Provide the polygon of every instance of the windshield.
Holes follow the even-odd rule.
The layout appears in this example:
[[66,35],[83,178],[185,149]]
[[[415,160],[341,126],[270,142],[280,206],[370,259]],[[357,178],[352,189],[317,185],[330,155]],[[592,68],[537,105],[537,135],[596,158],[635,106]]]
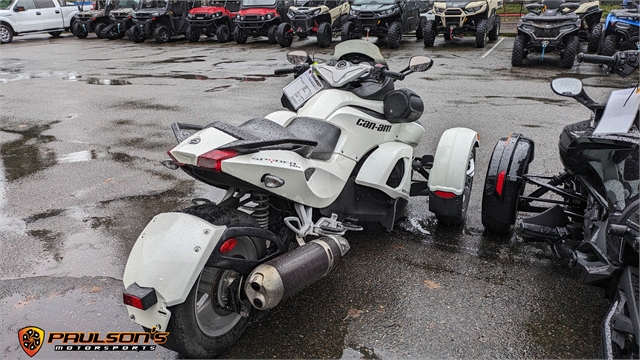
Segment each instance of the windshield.
[[335,51],[332,60],[339,60],[349,54],[353,54],[354,53],[366,55],[378,63],[386,65],[386,61],[381,54],[379,48],[372,43],[364,40],[349,40],[347,41],[341,42],[335,46]]
[[116,1],[112,1],[112,3],[116,9],[125,8],[132,8],[135,4],[135,8],[140,2],[140,0],[114,0]]
[[354,0],[352,4],[355,5],[378,5],[391,4],[395,4],[397,0]]
[[276,0],[242,0],[242,6],[245,7],[253,7],[264,6],[271,7],[275,5],[276,4]]
[[167,1],[165,0],[143,0],[141,4],[141,9],[154,8],[166,8],[167,6]]
[[11,4],[11,0],[0,0],[0,10],[8,10]]

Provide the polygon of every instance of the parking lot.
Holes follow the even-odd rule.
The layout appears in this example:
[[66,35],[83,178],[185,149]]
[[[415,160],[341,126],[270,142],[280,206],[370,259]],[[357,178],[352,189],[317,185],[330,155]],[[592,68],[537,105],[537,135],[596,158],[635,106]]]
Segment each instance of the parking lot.
[[[122,301],[122,274],[130,251],[139,233],[155,214],[187,207],[192,198],[207,197],[215,201],[222,193],[195,182],[187,175],[159,165],[176,142],[169,125],[174,122],[206,124],[220,119],[235,125],[280,109],[281,90],[293,77],[272,75],[274,69],[288,66],[284,55],[290,50],[305,50],[318,61],[329,60],[337,38],[328,49],[318,49],[314,39],[295,40],[288,50],[268,43],[266,38],[250,39],[243,46],[204,38],[194,44],[180,38],[161,45],[148,41],[139,45],[127,40],[79,39],[66,32],[60,39],[42,35],[18,37],[0,49],[0,337],[4,357],[28,359],[17,341],[18,329],[35,325],[47,331],[109,332],[141,330],[129,318]],[[600,290],[579,285],[578,274],[556,258],[545,244],[525,243],[516,235],[500,237],[485,233],[480,218],[481,191],[489,158],[496,140],[517,131],[536,141],[536,155],[529,171],[551,176],[562,169],[557,152],[557,137],[564,125],[589,118],[589,111],[574,100],[554,95],[549,86],[550,79],[563,76],[581,78],[590,97],[604,102],[611,89],[629,87],[638,80],[605,76],[597,66],[576,63],[571,70],[560,68],[553,54],[541,61],[532,56],[521,69],[510,67],[512,38],[504,37],[477,50],[472,39],[436,40],[435,47],[424,49],[422,42],[406,35],[400,48],[392,51],[381,41],[379,45],[392,70],[404,69],[413,54],[433,57],[434,67],[395,85],[417,91],[426,105],[420,123],[427,129],[415,155],[434,153],[440,135],[450,127],[465,126],[480,133],[474,186],[465,225],[457,227],[439,227],[424,198],[411,198],[405,216],[390,233],[370,224],[364,232],[346,234],[352,246],[338,269],[288,300],[249,327],[240,340],[221,356],[228,358],[595,358],[598,353],[600,322],[609,304]],[[59,353],[46,344],[37,356],[45,358],[175,358],[177,354],[160,347],[153,352],[123,353]]]

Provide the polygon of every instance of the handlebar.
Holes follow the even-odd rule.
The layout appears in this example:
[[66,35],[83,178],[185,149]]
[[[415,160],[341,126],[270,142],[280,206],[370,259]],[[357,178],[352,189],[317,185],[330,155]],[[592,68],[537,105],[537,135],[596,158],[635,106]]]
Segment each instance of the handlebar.
[[577,57],[578,62],[592,63],[597,64],[603,64],[609,66],[611,66],[615,61],[615,60],[614,56],[595,55],[591,55],[582,53],[579,53]]
[[381,74],[386,77],[389,77],[396,80],[404,80],[405,76],[406,75],[398,72],[390,71],[386,69],[382,69],[382,70]]
[[612,56],[592,55],[588,55],[580,53],[577,57],[578,62],[585,62],[605,65],[609,68],[607,70],[616,74],[624,78],[637,70],[640,64],[640,54],[638,50],[629,50],[625,51],[619,51]]
[[290,68],[286,68],[276,69],[274,71],[274,75],[281,75],[294,73],[294,74],[298,75],[302,73],[310,68],[310,65],[305,63],[305,64],[296,65]]

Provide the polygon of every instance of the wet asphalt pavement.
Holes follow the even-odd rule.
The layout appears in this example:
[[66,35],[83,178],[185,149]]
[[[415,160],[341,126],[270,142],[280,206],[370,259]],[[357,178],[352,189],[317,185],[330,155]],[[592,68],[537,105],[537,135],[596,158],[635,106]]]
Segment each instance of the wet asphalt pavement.
[[[292,78],[272,75],[275,68],[286,67],[285,50],[262,39],[251,39],[243,46],[203,38],[197,45],[179,39],[163,45],[98,39],[92,35],[82,41],[66,33],[56,40],[45,35],[18,37],[0,48],[0,343],[5,358],[28,358],[18,344],[17,331],[26,326],[38,326],[48,332],[72,331],[85,332],[141,331],[129,318],[121,301],[122,277],[128,254],[141,230],[155,214],[187,207],[193,197],[219,198],[220,192],[192,181],[186,174],[166,169],[159,164],[175,141],[169,125],[174,122],[205,124],[219,119],[236,125],[280,108],[280,91]],[[434,153],[441,132],[456,125],[472,128],[480,133],[473,193],[465,226],[439,227],[424,198],[411,199],[405,216],[390,233],[371,223],[362,233],[348,233],[351,248],[338,269],[288,300],[251,325],[239,341],[221,356],[229,358],[592,358],[597,356],[600,322],[608,305],[601,290],[579,285],[578,274],[554,256],[544,244],[523,243],[518,235],[501,237],[484,233],[480,218],[481,189],[492,147],[499,138],[518,131],[536,140],[536,155],[529,171],[549,175],[560,171],[556,140],[563,125],[588,118],[590,112],[571,99],[555,96],[548,82],[558,76],[580,77],[591,97],[604,101],[612,88],[626,87],[634,81],[604,76],[596,65],[576,64],[572,70],[560,69],[553,54],[542,62],[533,58],[521,68],[510,68],[512,37],[476,50],[471,39],[457,39],[447,44],[439,37],[433,49],[426,49],[413,38],[405,38],[401,48],[393,51],[379,44],[393,71],[405,67],[411,55],[426,54],[436,61],[431,71],[410,76],[399,87],[411,88],[423,97],[426,109],[421,121],[427,132],[415,154]],[[56,352],[46,343],[37,358],[175,358],[177,354],[160,347],[153,352],[84,353]],[[321,61],[330,58],[331,49],[317,49],[313,39],[296,41],[290,49],[304,49]]]

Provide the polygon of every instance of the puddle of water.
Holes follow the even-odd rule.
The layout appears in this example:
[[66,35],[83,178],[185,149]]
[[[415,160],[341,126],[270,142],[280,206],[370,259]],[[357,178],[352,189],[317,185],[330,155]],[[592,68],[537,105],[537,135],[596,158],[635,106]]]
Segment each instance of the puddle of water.
[[70,80],[75,81],[82,77],[75,72],[63,71],[34,72],[32,73],[21,73],[18,71],[13,72],[9,72],[7,77],[0,78],[0,83],[5,84],[11,82],[24,80],[41,78],[54,77],[59,77],[64,80]]
[[87,83],[89,84],[96,85],[128,85],[132,84],[132,83],[126,80],[116,79],[108,79],[94,78],[92,77],[87,79]]
[[231,87],[231,85],[224,85],[222,86],[218,86],[211,89],[206,90],[203,92],[213,92],[222,91]]
[[0,146],[0,157],[2,157],[5,176],[6,181],[13,181],[28,176],[41,170],[56,164],[56,153],[50,150],[42,151],[39,146],[56,140],[55,137],[42,135],[42,133],[50,129],[52,124],[58,123],[57,121],[50,124],[35,126],[24,130],[18,129],[10,129],[4,128],[0,130],[11,133],[22,135],[21,139],[11,142],[5,143]]
[[164,60],[162,60],[151,62],[157,64],[178,63],[202,62],[206,61],[206,56],[199,55],[201,56],[183,57],[174,57]]

